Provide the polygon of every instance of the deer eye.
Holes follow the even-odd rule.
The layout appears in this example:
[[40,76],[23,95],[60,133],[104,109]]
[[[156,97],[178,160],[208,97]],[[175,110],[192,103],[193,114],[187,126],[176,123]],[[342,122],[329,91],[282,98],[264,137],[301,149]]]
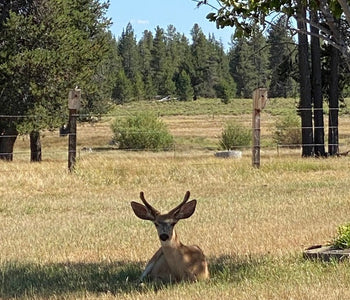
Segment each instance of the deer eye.
[[159,224],[155,222],[154,224],[157,228],[159,225]]
[[172,222],[171,225],[173,228],[176,224],[176,222]]

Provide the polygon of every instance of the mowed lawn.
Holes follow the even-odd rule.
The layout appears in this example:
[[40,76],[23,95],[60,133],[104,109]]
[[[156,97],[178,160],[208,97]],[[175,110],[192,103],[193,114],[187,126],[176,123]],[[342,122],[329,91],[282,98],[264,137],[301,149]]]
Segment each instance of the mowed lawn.
[[[26,155],[27,138],[21,138],[16,146],[18,153],[13,163],[0,162],[0,298],[51,299],[291,299],[350,299],[350,262],[322,262],[305,260],[302,255],[303,249],[316,244],[327,244],[336,236],[338,226],[350,222],[350,161],[348,156],[324,159],[302,158],[296,150],[287,155],[263,152],[260,170],[252,168],[249,148],[244,150],[242,159],[221,159],[214,157],[217,134],[226,117],[214,116],[218,129],[202,129],[206,135],[196,126],[189,126],[188,132],[173,124],[185,124],[195,116],[172,115],[166,121],[184,142],[180,151],[159,152],[113,151],[81,151],[84,146],[106,146],[111,138],[108,122],[100,122],[90,129],[89,125],[80,125],[78,134],[79,153],[75,173],[69,174],[65,157],[66,138],[59,139],[55,133],[47,133],[43,139],[44,161],[40,163],[28,163]],[[130,201],[139,199],[139,193],[143,190],[148,201],[161,211],[167,211],[182,200],[186,190],[191,190],[191,197],[198,200],[197,210],[192,217],[177,224],[177,233],[184,244],[198,244],[208,257],[211,277],[207,282],[185,283],[163,286],[148,284],[140,286],[137,281],[147,261],[160,246],[154,225],[136,218],[130,207]],[[185,137],[186,133],[189,139],[203,135],[205,147],[191,146]],[[202,115],[205,120],[214,120],[212,116]],[[100,132],[94,141],[93,132]]]

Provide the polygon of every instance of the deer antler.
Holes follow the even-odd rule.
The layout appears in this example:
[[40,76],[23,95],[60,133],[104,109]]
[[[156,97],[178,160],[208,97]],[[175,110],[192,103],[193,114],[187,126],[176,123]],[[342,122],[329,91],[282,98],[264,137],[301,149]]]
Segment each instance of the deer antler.
[[188,200],[190,196],[190,192],[188,191],[187,191],[183,200],[180,204],[170,211],[169,214],[173,214],[177,212]]
[[146,200],[144,196],[144,194],[141,190],[140,194],[140,198],[146,207],[151,211],[154,216],[159,215],[160,213],[160,212],[151,206]]

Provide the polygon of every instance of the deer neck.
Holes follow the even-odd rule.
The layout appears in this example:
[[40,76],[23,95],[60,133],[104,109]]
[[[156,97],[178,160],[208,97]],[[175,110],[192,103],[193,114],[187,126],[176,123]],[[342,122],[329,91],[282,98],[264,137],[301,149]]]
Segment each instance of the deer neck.
[[186,267],[185,268],[186,263],[185,252],[184,248],[186,247],[180,241],[175,231],[172,237],[173,238],[168,241],[161,243],[162,247],[162,251],[165,259],[170,269],[170,274],[175,280],[179,280],[186,277],[185,273]]

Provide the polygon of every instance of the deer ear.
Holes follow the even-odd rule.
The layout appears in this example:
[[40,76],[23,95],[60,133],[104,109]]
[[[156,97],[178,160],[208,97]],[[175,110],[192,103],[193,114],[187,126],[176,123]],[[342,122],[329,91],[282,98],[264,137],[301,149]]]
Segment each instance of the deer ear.
[[197,201],[195,200],[191,200],[191,201],[186,203],[174,214],[175,218],[180,219],[184,219],[188,218],[194,213],[196,206]]
[[139,203],[132,201],[131,204],[131,206],[136,216],[144,220],[149,220],[154,221],[155,217],[145,206]]

